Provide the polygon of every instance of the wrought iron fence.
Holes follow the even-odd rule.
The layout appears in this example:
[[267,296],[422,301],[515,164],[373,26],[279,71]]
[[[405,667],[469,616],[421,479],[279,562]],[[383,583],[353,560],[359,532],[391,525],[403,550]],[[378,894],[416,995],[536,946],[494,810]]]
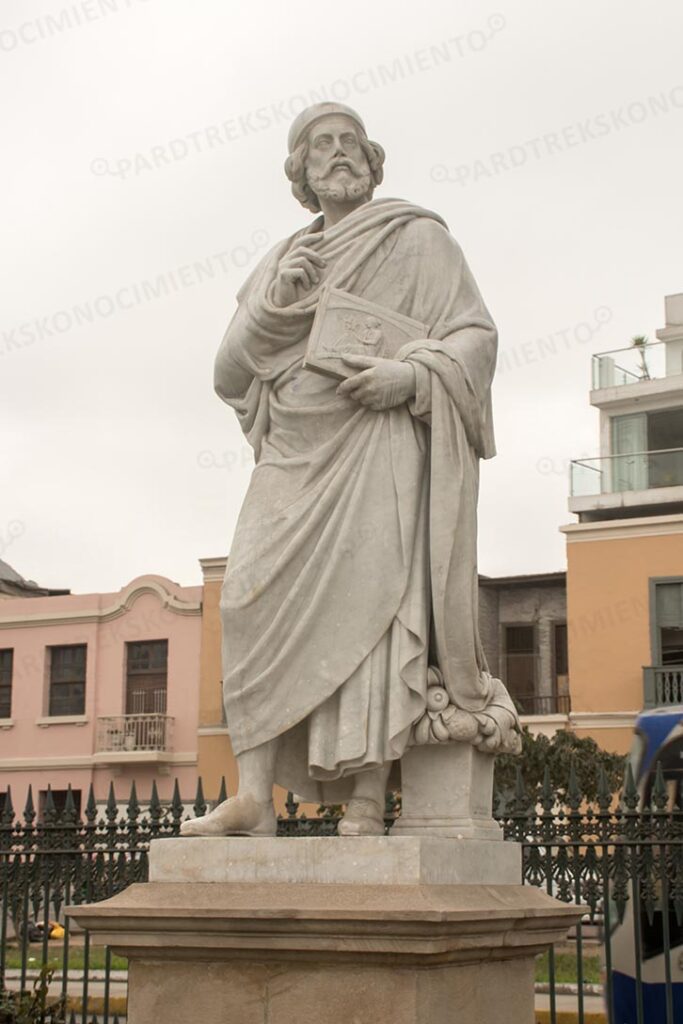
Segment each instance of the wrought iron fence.
[[[580,1024],[601,1013],[612,1024],[675,1024],[681,1017],[683,990],[683,813],[680,790],[673,804],[660,770],[646,805],[642,806],[630,770],[620,798],[613,796],[603,773],[596,800],[587,803],[572,768],[566,788],[553,792],[547,777],[540,793],[529,796],[519,773],[514,791],[496,798],[494,812],[506,839],[523,844],[523,881],[541,887],[560,900],[584,905],[584,917],[563,948],[548,953],[537,965],[537,1000],[546,1002],[548,1019],[555,1024],[569,1002]],[[106,806],[98,807],[91,790],[81,818],[69,789],[63,810],[58,814],[50,789],[41,814],[37,815],[31,793],[21,816],[16,815],[9,796],[0,821],[0,989],[19,991],[37,985],[43,1006],[60,1000],[66,1008],[66,1024],[114,1024],[124,1016],[128,965],[64,920],[64,905],[103,900],[134,882],[147,880],[149,842],[155,838],[178,835],[182,820],[208,810],[200,781],[192,808],[184,806],[176,784],[171,802],[161,804],[155,787],[143,809],[133,785],[127,801],[119,805],[112,786]],[[307,818],[291,795],[277,829],[282,836],[334,835],[340,815],[332,809]],[[632,1017],[623,1015],[623,948],[633,950]],[[662,961],[661,1009],[655,1017],[650,1010],[652,950]],[[388,832],[400,810],[400,796],[387,799],[386,827]],[[41,968],[54,973],[41,981]],[[217,800],[226,798],[224,783]]]

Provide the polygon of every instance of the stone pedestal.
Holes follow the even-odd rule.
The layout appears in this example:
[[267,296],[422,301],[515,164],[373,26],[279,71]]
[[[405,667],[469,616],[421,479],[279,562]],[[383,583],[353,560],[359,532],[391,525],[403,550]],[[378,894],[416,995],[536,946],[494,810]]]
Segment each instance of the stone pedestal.
[[151,845],[149,883],[135,885],[103,903],[69,909],[76,921],[130,960],[128,1024],[189,1024],[452,1024],[533,1024],[533,957],[563,936],[580,914],[579,909],[556,902],[537,889],[520,885],[520,852],[516,846],[498,841],[399,836],[368,838],[246,838],[158,840]]

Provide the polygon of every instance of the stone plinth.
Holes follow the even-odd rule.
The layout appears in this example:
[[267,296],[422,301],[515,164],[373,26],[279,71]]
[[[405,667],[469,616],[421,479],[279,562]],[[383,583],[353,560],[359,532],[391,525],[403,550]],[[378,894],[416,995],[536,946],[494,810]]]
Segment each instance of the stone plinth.
[[[511,884],[519,875],[519,850],[495,859],[508,843],[380,837],[364,839],[198,839],[162,840],[152,844],[150,883],[135,885],[103,903],[70,909],[70,914],[99,940],[130,959],[128,1023],[208,1024],[388,1024],[533,1024],[533,957],[563,936],[580,915],[579,908],[560,904],[535,888]],[[492,881],[463,884],[466,873]],[[365,883],[346,882],[355,870]],[[497,870],[508,883],[492,880]],[[297,881],[280,880],[289,871]],[[476,856],[459,848],[477,849]]]
[[245,841],[245,837],[164,839],[153,841],[150,856],[150,881],[155,882],[270,883],[312,884],[399,885],[482,884],[514,885],[520,883],[522,875],[521,848],[518,844],[485,840],[458,842],[445,838],[421,836],[394,836],[388,837],[332,837],[282,838],[268,837]]

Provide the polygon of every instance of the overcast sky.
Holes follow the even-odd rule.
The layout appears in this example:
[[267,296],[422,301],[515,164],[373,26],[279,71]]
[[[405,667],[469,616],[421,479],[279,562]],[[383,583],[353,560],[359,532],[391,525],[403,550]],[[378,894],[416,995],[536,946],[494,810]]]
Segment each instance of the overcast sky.
[[1,0],[0,15],[2,305],[0,329],[0,557],[43,585],[89,591],[117,590],[136,575],[153,571],[186,584],[200,582],[199,557],[227,554],[252,464],[233,412],[212,393],[212,361],[240,284],[267,247],[311,219],[292,197],[283,172],[288,121],[306,102],[327,96],[355,105],[386,152],[385,181],[376,195],[402,197],[440,212],[461,244],[500,330],[500,365],[493,394],[499,455],[481,467],[479,570],[493,575],[563,569],[568,461],[598,454],[598,414],[588,406],[591,353],[627,345],[631,337],[663,326],[663,296],[683,290],[683,69],[680,56],[683,10],[680,0],[584,0],[570,4],[535,0],[427,0],[421,3],[347,0],[342,4],[208,0]]

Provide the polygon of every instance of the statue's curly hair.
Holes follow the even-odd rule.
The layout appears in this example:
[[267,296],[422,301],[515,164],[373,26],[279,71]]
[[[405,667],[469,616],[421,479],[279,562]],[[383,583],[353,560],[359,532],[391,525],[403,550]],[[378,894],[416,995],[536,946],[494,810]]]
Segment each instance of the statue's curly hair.
[[[307,182],[305,170],[305,164],[309,150],[309,142],[306,138],[287,158],[284,167],[287,178],[292,182],[291,189],[294,196],[304,207],[314,213],[319,212],[321,208],[317,197]],[[371,198],[373,190],[383,181],[383,166],[385,159],[385,153],[382,147],[377,143],[368,139],[365,135],[361,135],[360,144],[369,164],[373,185],[371,192]]]

